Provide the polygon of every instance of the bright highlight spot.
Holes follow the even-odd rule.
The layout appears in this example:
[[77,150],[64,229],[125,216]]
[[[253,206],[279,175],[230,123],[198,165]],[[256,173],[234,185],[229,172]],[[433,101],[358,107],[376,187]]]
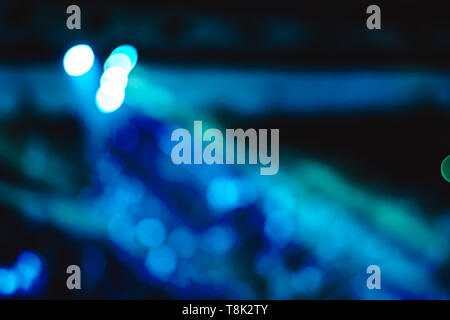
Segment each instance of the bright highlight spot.
[[20,288],[27,290],[31,287],[34,281],[38,276],[41,272],[42,264],[39,257],[35,254],[26,250],[25,252],[21,253],[19,257],[15,266],[15,270],[18,270],[17,274],[19,282]]
[[237,183],[234,179],[223,177],[225,178],[218,178],[213,180],[209,186],[207,192],[207,196],[208,204],[213,208],[221,212],[232,210],[239,206],[239,192]]
[[42,265],[40,260],[38,256],[32,252],[26,251],[22,252],[18,258],[17,265],[18,270],[24,275],[29,278],[34,278],[38,276],[41,271]]
[[9,270],[5,268],[1,268],[0,271],[0,295],[10,295],[14,293],[17,289],[17,279],[13,271]]
[[135,65],[137,61],[137,51],[132,45],[122,45],[115,49],[107,59],[104,65],[104,71],[100,81],[100,88],[96,95],[96,104],[100,111],[104,113],[110,113],[116,111],[123,103],[125,96],[125,91],[128,81],[128,75]]
[[128,80],[128,76],[127,72],[123,69],[119,67],[111,67],[104,72],[101,78],[100,82],[102,90],[105,94],[112,96],[116,95],[120,92],[125,90]]
[[110,55],[108,59],[105,61],[104,68],[105,71],[110,68],[115,67],[119,67],[121,68],[128,73],[131,71],[132,67],[132,63],[129,57],[126,55],[122,53],[118,53],[116,54]]
[[83,44],[81,45],[77,45],[69,49],[64,56],[63,61],[63,65],[65,70],[68,75],[73,76],[80,76],[86,73],[90,70],[93,65],[94,61],[94,54],[92,50],[88,45]]
[[[109,60],[111,59],[108,64],[110,64],[113,66],[120,66],[119,64],[124,63],[126,64],[126,62],[123,62],[123,56],[121,55],[125,55],[129,59],[131,66],[130,65],[130,70],[134,68],[137,62],[138,58],[138,54],[136,49],[131,45],[122,45],[113,50],[113,51],[108,59]],[[116,55],[120,57],[118,58],[111,58]],[[105,62],[105,70],[107,66]]]
[[23,293],[29,291],[37,282],[42,271],[42,263],[40,258],[32,252],[28,251],[24,251],[19,256],[13,267],[0,268],[0,295],[13,295],[20,290]]
[[123,90],[116,93],[116,95],[112,95],[112,96],[105,93],[103,87],[99,87],[101,88],[97,91],[96,98],[96,104],[99,110],[104,113],[108,113],[112,112],[116,110],[121,106],[123,102],[125,97],[125,93]]

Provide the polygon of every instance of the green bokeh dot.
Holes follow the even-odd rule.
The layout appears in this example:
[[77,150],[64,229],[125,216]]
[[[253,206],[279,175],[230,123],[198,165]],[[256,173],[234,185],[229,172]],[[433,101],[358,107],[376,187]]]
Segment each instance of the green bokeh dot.
[[443,160],[441,167],[441,172],[444,179],[448,182],[450,182],[450,155]]

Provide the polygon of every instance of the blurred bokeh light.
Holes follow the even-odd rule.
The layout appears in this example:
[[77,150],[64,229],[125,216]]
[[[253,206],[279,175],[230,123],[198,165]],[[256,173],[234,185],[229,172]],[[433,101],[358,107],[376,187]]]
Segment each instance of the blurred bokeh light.
[[[83,29],[75,31],[54,27],[64,4],[56,2],[41,5],[0,4],[0,21],[9,29],[0,45],[6,45],[0,67],[0,297],[15,298],[258,299],[448,299],[450,295],[450,183],[449,163],[450,141],[450,34],[448,17],[440,9],[430,16],[425,9],[409,8],[389,12],[398,19],[374,34],[362,29],[361,16],[343,6],[312,3],[297,10],[272,3],[270,7],[222,9],[175,7],[113,3],[98,16],[84,13],[99,11],[93,2],[83,5]],[[178,127],[192,130],[195,120],[202,120],[205,128],[280,129],[280,170],[275,176],[261,176],[257,165],[175,165],[171,160],[171,132]],[[83,291],[65,290],[66,267],[79,264],[83,275]],[[366,268],[373,264],[381,266],[383,290],[368,290]],[[30,35],[32,22],[23,30],[11,22],[30,15],[40,22],[43,29]],[[412,24],[421,15],[421,32]],[[49,13],[38,17],[36,11]]]

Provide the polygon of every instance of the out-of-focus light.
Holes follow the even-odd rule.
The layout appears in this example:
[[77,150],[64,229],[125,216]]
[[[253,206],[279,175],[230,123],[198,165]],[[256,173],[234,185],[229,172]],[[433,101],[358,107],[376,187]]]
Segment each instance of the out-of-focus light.
[[286,210],[294,210],[296,202],[294,197],[289,189],[283,186],[274,186],[267,195],[264,201],[263,206],[265,213],[269,214],[282,208]]
[[24,251],[19,256],[14,266],[10,268],[0,268],[0,295],[10,295],[15,294],[19,289],[26,293],[37,282],[42,270],[42,263],[39,257],[31,251]]
[[17,263],[16,265],[19,272],[24,275],[28,278],[34,278],[38,276],[41,271],[42,265],[42,264],[38,256],[32,252],[28,251],[23,251],[18,258]]
[[157,277],[164,278],[170,275],[174,270],[176,268],[177,260],[176,254],[174,252],[170,247],[166,246],[161,246],[151,249],[148,254],[146,261],[146,265],[149,271]]
[[163,242],[165,238],[166,234],[166,230],[163,224],[159,220],[151,218],[142,220],[137,226],[136,233],[137,238],[144,246],[151,247],[155,247],[160,246]]
[[239,191],[238,186],[236,181],[230,178],[217,178],[212,181],[209,186],[207,192],[207,199],[210,206],[215,209],[219,211],[226,211],[234,209],[238,206],[239,202]]
[[18,282],[18,286],[25,290],[29,290],[32,285],[41,272],[42,266],[41,260],[37,255],[32,252],[24,251],[19,256],[14,269],[16,271]]
[[125,93],[123,90],[115,93],[117,94],[115,95],[109,95],[105,93],[102,87],[99,87],[101,88],[97,91],[96,98],[96,104],[99,110],[104,113],[110,113],[115,111],[121,106],[123,102],[125,97]]
[[195,236],[192,232],[187,229],[183,227],[179,227],[173,231],[170,235],[168,240],[170,244],[176,251],[179,256],[184,258],[188,258],[192,256],[195,252],[197,247],[197,240]]
[[202,239],[201,248],[207,253],[219,255],[224,254],[230,250],[233,246],[236,240],[236,237],[234,233],[230,228],[226,227],[214,226],[209,229],[203,234]]
[[11,270],[5,268],[1,268],[0,271],[0,295],[10,295],[14,293],[17,289],[17,279],[15,273]]
[[128,73],[130,72],[137,62],[137,51],[132,45],[122,45],[114,50],[105,62],[104,67],[104,72],[100,81],[100,88],[97,92],[96,97],[96,104],[99,110],[104,113],[110,113],[116,111],[123,103],[125,96],[125,91],[128,81]]
[[441,167],[441,172],[444,179],[448,182],[450,182],[450,155],[443,160]]
[[106,61],[105,60],[104,69],[105,71],[110,68],[114,67],[118,67],[122,68],[125,72],[129,73],[131,71],[132,67],[132,63],[129,57],[126,55],[122,53],[118,53],[116,54],[110,55]]
[[123,247],[127,248],[132,246],[134,242],[134,234],[135,228],[134,224],[132,220],[128,215],[124,214],[117,214],[111,218],[108,224],[108,233],[111,239],[116,243]]
[[272,241],[272,243],[282,247],[289,243],[293,234],[295,226],[295,221],[291,213],[287,211],[282,210],[278,210],[268,214],[266,222],[264,228],[265,235]]
[[93,65],[94,61],[94,54],[90,46],[83,44],[77,45],[69,49],[64,56],[63,61],[63,65],[65,70],[68,75],[73,76],[80,76],[86,73],[90,70]]
[[35,178],[39,178],[43,174],[44,174],[47,167],[47,160],[48,162],[45,146],[42,145],[33,141],[33,142],[28,145],[23,156],[21,160],[22,167],[25,172],[31,177]]
[[[105,63],[105,70],[111,66],[127,66],[128,64],[122,55],[127,56],[130,62],[130,68],[128,72],[136,65],[138,58],[138,54],[136,48],[131,45],[122,45],[113,50],[110,56],[107,60],[107,63]],[[118,57],[113,57],[116,56]]]
[[108,69],[104,72],[101,78],[100,82],[102,90],[106,95],[113,96],[125,90],[128,80],[128,76],[127,72],[123,69],[119,67],[115,66]]

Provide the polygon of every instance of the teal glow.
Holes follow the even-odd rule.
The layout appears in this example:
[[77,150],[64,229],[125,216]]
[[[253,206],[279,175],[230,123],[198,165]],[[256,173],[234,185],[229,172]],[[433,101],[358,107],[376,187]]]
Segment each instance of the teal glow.
[[100,87],[96,95],[96,104],[99,110],[104,113],[110,113],[115,111],[120,108],[125,98],[125,91],[128,81],[128,75],[137,62],[137,51],[132,45],[122,45],[114,50],[105,62],[104,67],[104,71],[100,81]]
[[128,79],[128,75],[126,71],[119,67],[111,67],[104,72],[100,80],[101,88],[104,93],[109,96],[116,96],[122,93],[125,89],[127,85]]
[[105,92],[103,87],[99,87],[101,88],[97,91],[96,98],[96,104],[99,110],[104,113],[110,113],[115,111],[120,108],[125,98],[125,93],[124,91],[120,91],[118,92],[114,95],[108,95],[108,92]]
[[441,167],[441,172],[444,179],[448,182],[450,182],[450,155],[443,160]]
[[217,178],[212,181],[208,188],[207,195],[207,199],[210,206],[215,209],[219,211],[226,211],[234,209],[238,207],[239,201],[239,193],[238,186],[235,180],[228,178]]
[[118,67],[122,69],[126,72],[128,73],[131,71],[132,67],[132,63],[129,57],[126,55],[122,53],[118,53],[109,56],[104,65],[104,71],[105,71],[110,68],[114,67]]
[[130,70],[134,68],[137,62],[138,58],[138,54],[136,48],[131,45],[122,45],[113,50],[110,56],[111,60],[110,60],[107,65],[105,62],[105,67],[110,64],[118,66],[122,65],[127,65],[127,61],[124,61],[123,56],[119,56],[115,58],[111,58],[115,55],[125,55],[129,59],[131,66],[130,65]]
[[94,54],[91,48],[88,45],[83,44],[77,45],[69,49],[64,56],[63,61],[63,65],[65,70],[68,75],[73,76],[80,76],[88,72],[92,68],[94,61]]

